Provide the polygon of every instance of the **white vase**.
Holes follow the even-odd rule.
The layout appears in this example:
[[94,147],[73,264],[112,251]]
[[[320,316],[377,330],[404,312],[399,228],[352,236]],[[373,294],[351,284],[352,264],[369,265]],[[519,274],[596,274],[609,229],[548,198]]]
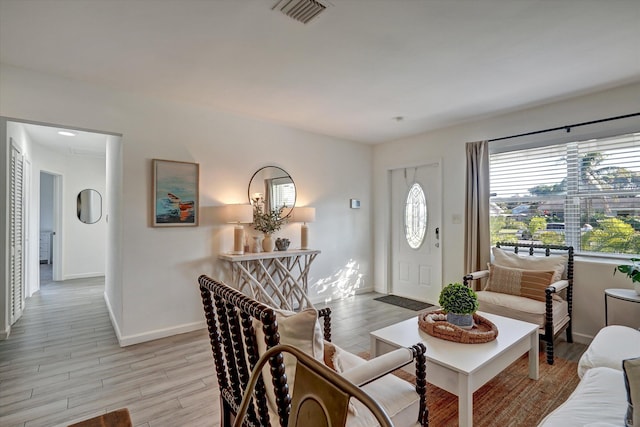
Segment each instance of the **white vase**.
[[250,248],[250,252],[254,253],[258,253],[262,252],[262,241],[261,243],[262,236],[256,235],[258,236],[253,236],[253,240]]
[[636,294],[640,295],[640,282],[636,282],[635,284],[634,282],[634,287]]
[[264,252],[272,252],[274,249],[275,242],[272,238],[271,234],[266,234],[265,232],[262,242],[262,247]]

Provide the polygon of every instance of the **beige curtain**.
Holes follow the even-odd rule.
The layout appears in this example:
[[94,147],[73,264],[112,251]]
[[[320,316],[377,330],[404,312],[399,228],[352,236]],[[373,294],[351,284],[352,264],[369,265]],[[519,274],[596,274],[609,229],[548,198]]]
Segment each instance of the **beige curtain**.
[[490,255],[489,204],[490,193],[488,141],[472,142],[466,144],[466,186],[465,217],[465,236],[466,242],[464,260],[465,274],[481,270],[486,270],[487,264],[490,260]]

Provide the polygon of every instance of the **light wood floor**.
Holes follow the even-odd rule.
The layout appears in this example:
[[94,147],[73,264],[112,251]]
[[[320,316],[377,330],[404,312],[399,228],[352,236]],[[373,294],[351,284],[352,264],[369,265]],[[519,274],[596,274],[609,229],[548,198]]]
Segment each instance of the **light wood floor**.
[[[185,334],[122,348],[118,344],[110,322],[103,296],[104,286],[102,279],[79,279],[62,282],[49,282],[42,285],[41,291],[29,299],[23,316],[13,327],[9,339],[0,342],[0,426],[62,426],[124,407],[129,409],[135,426],[219,426],[218,390],[213,367],[213,361],[205,330]],[[380,294],[369,293],[332,303],[333,342],[354,353],[370,350],[368,332],[415,316],[417,312],[372,300]],[[586,346],[561,342],[557,348],[559,356],[577,361]]]

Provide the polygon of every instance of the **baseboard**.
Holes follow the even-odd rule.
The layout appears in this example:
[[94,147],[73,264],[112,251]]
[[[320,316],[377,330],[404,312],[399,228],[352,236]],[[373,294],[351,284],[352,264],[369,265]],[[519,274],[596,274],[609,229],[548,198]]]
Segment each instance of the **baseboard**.
[[206,322],[202,321],[185,324],[169,328],[155,330],[139,334],[127,336],[123,336],[120,330],[120,328],[113,313],[113,310],[107,295],[105,291],[104,297],[113,328],[120,346],[123,347],[163,338],[206,328]]
[[77,274],[65,275],[63,279],[63,280],[82,279],[87,278],[102,277],[106,276],[104,272],[94,272],[92,273],[85,273]]
[[[589,335],[577,333],[573,332],[572,335],[573,341],[576,343],[588,345],[590,344],[594,337]],[[566,340],[566,334],[562,333],[561,336],[563,340]]]
[[121,339],[121,334],[120,330],[119,325],[113,312],[112,306],[109,300],[108,296],[106,292],[103,293],[103,294],[111,322],[113,328],[119,343],[122,348]]
[[121,347],[125,347],[131,345],[163,338],[206,328],[206,321],[202,321],[190,323],[168,328],[156,330],[128,336],[118,336],[118,340]]

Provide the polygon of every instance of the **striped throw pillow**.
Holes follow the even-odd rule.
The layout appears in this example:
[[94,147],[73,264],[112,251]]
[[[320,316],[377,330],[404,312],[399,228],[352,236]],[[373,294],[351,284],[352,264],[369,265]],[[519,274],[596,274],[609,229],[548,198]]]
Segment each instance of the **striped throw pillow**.
[[521,296],[541,301],[545,301],[545,290],[553,281],[555,271],[526,270],[517,268],[504,267],[496,265],[489,264],[489,278],[484,290]]

